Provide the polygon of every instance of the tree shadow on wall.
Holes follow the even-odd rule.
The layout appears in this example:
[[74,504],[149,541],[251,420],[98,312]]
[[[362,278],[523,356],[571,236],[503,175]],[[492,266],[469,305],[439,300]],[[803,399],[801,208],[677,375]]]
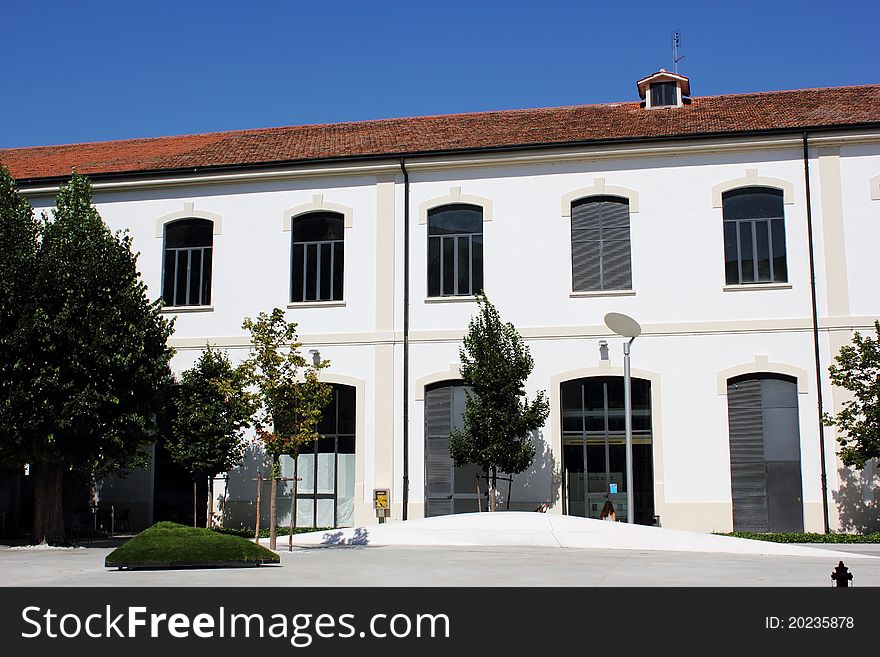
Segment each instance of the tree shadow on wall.
[[535,447],[535,456],[530,467],[515,478],[511,493],[513,501],[533,501],[537,503],[547,503],[551,506],[555,506],[559,502],[561,487],[561,474],[558,469],[556,460],[549,443],[545,441],[542,434],[539,430],[534,430],[530,436]]
[[840,530],[847,532],[867,533],[880,531],[880,475],[880,468],[875,460],[866,465],[865,469],[860,471],[849,468],[842,468],[838,470],[840,484],[839,491],[832,493],[832,497],[838,509],[840,521]]
[[257,443],[250,443],[246,447],[242,464],[229,472],[226,496],[219,509],[226,527],[254,527],[256,516],[256,505],[257,478],[260,474],[264,479],[261,497],[260,527],[267,527],[269,519],[269,484],[266,478],[272,475],[271,463],[263,449]]

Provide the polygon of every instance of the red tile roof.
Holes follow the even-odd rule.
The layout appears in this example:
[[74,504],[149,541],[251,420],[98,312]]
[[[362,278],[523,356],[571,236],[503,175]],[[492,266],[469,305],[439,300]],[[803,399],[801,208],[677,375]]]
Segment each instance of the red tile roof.
[[642,139],[873,124],[880,128],[880,85],[860,86],[698,97],[682,108],[645,110],[636,102],[403,118],[334,124],[298,126],[130,140],[0,150],[0,159],[18,180],[64,177],[75,167],[78,172],[91,175],[180,170],[241,165],[267,165],[271,163],[382,156],[628,139]]

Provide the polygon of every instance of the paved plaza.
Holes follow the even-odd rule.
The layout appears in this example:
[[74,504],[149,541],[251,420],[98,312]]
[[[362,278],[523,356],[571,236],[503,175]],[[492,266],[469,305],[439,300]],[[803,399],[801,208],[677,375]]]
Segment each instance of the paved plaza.
[[116,547],[105,542],[77,548],[0,547],[0,584],[7,586],[139,586],[166,587],[191,586],[365,587],[384,586],[699,586],[703,587],[756,586],[831,586],[831,570],[843,559],[854,575],[853,586],[880,586],[880,544],[789,545],[547,514],[515,513],[466,514],[296,535],[292,552],[287,549],[287,537],[278,537],[280,565],[234,568],[123,571],[103,567],[105,557]]
[[[725,587],[795,586],[820,587],[832,585],[830,575],[837,558],[655,551],[526,547],[361,546],[298,548],[288,553],[285,547],[280,553],[282,565],[253,568],[182,570],[124,571],[104,568],[103,563],[111,548],[103,547],[54,550],[0,548],[0,581],[5,586],[152,586],[159,587],[202,586],[359,587],[386,586],[676,586]],[[837,545],[829,547],[854,555],[844,561],[854,575],[853,586],[880,586],[880,545]],[[873,559],[857,558],[858,554],[878,557]]]

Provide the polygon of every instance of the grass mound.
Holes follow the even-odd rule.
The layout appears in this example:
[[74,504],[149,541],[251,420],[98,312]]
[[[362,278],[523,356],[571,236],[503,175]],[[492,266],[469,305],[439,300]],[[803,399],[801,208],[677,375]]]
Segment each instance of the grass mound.
[[104,567],[132,568],[215,567],[244,566],[255,566],[265,563],[279,563],[279,555],[244,538],[217,533],[207,529],[189,527],[170,522],[159,522],[130,540],[107,556]]

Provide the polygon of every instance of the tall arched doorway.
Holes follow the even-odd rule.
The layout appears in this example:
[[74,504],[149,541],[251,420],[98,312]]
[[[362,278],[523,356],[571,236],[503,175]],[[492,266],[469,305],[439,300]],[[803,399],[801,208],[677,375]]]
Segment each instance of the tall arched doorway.
[[[294,468],[291,457],[282,457],[282,469],[284,476],[298,476],[296,505],[297,527],[337,527],[354,526],[355,485],[356,389],[351,386],[332,384],[332,398],[324,410],[318,428],[321,438],[301,450]],[[281,490],[289,497],[290,483],[285,481],[286,487],[279,486],[279,509],[283,511]]]
[[803,532],[803,511],[797,385],[795,378],[780,375],[755,373],[729,379],[727,389],[729,418],[730,459],[734,531],[757,532]]
[[[425,393],[425,517],[429,517],[478,511],[477,477],[480,473],[479,468],[473,464],[457,467],[449,454],[449,437],[452,429],[462,429],[467,389],[461,381],[444,381],[427,387]],[[484,499],[486,494],[484,484],[482,492]]]
[[[606,500],[613,502],[618,520],[628,521],[626,470],[624,378],[608,376],[572,380],[561,383],[564,513],[597,519]],[[651,381],[633,378],[631,382],[632,406],[634,520],[640,524],[654,524],[654,514],[651,402]]]

